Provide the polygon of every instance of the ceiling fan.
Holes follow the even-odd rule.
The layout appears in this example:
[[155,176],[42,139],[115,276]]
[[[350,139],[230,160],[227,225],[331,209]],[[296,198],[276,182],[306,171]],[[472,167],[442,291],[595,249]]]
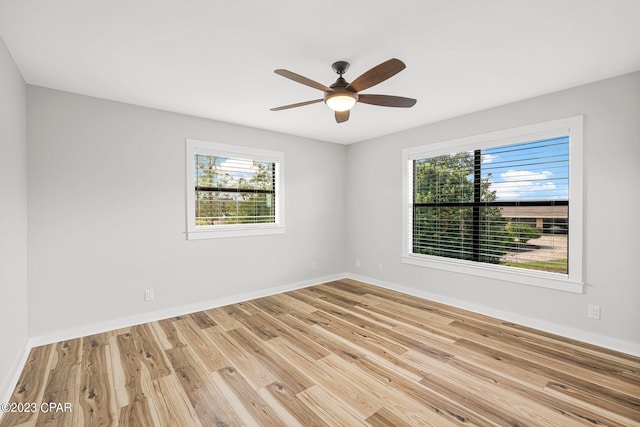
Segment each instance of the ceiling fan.
[[272,108],[271,111],[278,111],[318,103],[324,101],[327,106],[335,111],[335,119],[337,123],[346,122],[349,118],[351,108],[358,102],[374,105],[389,107],[398,107],[409,108],[416,104],[416,99],[396,96],[372,94],[360,94],[360,92],[384,81],[406,68],[405,64],[399,59],[393,58],[370,69],[358,77],[351,84],[342,77],[351,64],[345,61],[338,61],[332,64],[332,68],[340,77],[329,87],[298,74],[284,69],[275,69],[275,73],[297,82],[324,92],[323,98]]

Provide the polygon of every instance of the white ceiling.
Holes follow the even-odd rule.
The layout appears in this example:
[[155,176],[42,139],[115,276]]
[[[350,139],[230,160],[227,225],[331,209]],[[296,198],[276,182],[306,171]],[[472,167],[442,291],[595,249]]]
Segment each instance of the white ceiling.
[[[350,143],[629,72],[640,69],[640,0],[305,0],[0,0],[0,33],[27,83],[103,98],[333,142]],[[404,61],[408,69],[362,93],[378,93],[418,98],[418,105],[408,110],[357,104],[346,123],[336,124],[331,111],[322,103],[272,113],[269,108],[323,97],[321,92],[272,73],[282,67],[328,85],[336,79],[330,65],[337,60],[348,60],[352,65],[345,78],[350,81],[370,68],[394,56]]]

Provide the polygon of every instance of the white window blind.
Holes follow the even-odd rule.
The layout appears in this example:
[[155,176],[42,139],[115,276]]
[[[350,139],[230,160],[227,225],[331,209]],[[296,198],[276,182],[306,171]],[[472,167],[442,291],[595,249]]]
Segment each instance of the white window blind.
[[406,210],[403,216],[402,261],[409,264],[572,292],[583,292],[582,271],[583,190],[582,175],[582,116],[567,118],[403,149],[403,204]]
[[195,214],[196,226],[206,226],[230,224],[275,223],[275,162],[264,162],[243,158],[196,154],[194,158],[195,204]]
[[187,140],[187,238],[192,239],[243,236],[284,233],[284,153],[267,150],[195,140]]
[[568,274],[568,256],[567,245],[569,200],[568,196],[569,138],[565,137],[528,142],[414,160],[413,229],[413,253],[431,255]]

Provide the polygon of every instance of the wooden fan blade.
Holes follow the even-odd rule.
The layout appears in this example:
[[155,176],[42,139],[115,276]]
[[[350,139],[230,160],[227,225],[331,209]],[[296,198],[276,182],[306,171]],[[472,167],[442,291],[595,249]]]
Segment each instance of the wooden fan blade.
[[322,84],[303,76],[284,69],[277,69],[273,71],[276,72],[275,73],[299,83],[306,85],[319,90],[327,92],[332,92],[334,90]]
[[417,101],[416,99],[396,96],[383,95],[365,94],[359,94],[358,102],[374,105],[389,107],[398,107],[407,108],[411,107],[415,105]]
[[384,81],[406,68],[406,66],[400,59],[393,58],[376,66],[361,75],[352,82],[347,88],[359,92],[380,83]]
[[272,111],[278,111],[293,108],[312,104],[316,103],[321,102],[324,100],[322,99],[317,99],[315,100],[308,101],[292,104],[277,107],[269,109]]
[[338,111],[335,112],[335,118],[337,123],[340,123],[345,122],[349,119],[350,113],[350,111],[348,110],[340,112]]

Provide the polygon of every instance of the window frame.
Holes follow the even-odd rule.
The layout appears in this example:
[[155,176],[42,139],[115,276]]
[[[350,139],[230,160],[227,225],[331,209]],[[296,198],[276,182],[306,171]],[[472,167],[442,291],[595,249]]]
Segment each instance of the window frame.
[[[577,293],[584,293],[583,272],[583,126],[583,116],[576,116],[567,118],[507,129],[461,138],[408,148],[402,150],[402,196],[403,200],[402,231],[402,263],[429,268],[433,268],[535,286]],[[413,253],[413,166],[413,159],[429,158],[466,151],[472,151],[531,141],[555,138],[561,136],[569,136],[569,235],[568,274],[549,272],[450,258]]]
[[[284,210],[284,153],[244,146],[225,144],[214,142],[191,139],[186,139],[186,192],[187,226],[186,235],[188,240],[252,236],[280,234],[285,233]],[[275,163],[275,223],[238,224],[226,224],[197,226],[195,219],[195,172],[194,155],[199,155],[232,157],[256,161]]]

